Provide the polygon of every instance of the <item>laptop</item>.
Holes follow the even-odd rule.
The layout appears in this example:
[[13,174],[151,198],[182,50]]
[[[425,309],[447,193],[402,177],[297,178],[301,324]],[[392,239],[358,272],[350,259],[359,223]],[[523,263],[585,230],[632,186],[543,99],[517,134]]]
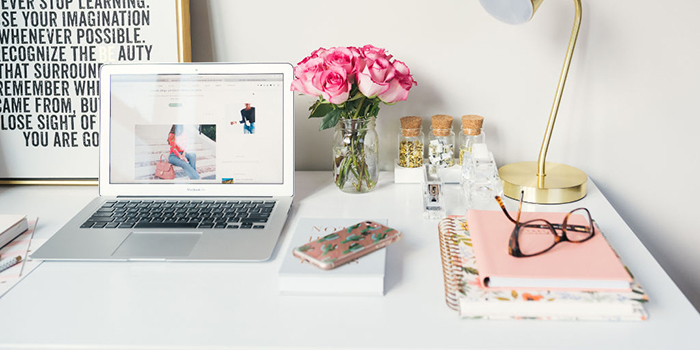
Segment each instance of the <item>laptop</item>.
[[204,64],[135,64],[102,66],[100,81],[100,107],[99,197],[94,199],[33,254],[33,258],[51,260],[186,261],[265,261],[271,257],[288,215],[293,200],[294,182],[294,123],[293,95],[289,87],[293,78],[293,67],[287,63],[252,64],[208,63]]

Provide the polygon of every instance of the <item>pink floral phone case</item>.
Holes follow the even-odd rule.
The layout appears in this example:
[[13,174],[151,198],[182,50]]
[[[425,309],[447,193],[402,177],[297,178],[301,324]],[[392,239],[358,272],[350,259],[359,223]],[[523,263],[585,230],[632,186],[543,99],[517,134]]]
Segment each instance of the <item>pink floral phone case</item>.
[[372,221],[364,221],[359,223],[337,231],[301,246],[294,249],[293,254],[296,257],[309,262],[322,269],[331,269],[387,246],[396,241],[401,237],[401,233],[396,230]]

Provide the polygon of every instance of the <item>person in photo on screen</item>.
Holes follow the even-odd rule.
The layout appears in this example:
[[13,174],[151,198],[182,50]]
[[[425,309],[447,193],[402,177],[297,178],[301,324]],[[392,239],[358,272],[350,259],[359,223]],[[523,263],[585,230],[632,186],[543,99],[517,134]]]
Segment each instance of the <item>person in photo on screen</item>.
[[252,107],[250,103],[245,103],[245,108],[240,111],[241,115],[241,122],[231,122],[232,125],[239,123],[243,125],[244,134],[254,134],[255,130],[255,107]]
[[192,152],[187,152],[187,141],[183,125],[175,124],[171,127],[167,140],[170,147],[170,153],[168,159],[171,164],[182,168],[190,179],[196,180],[200,178],[200,177],[196,169],[196,154]]

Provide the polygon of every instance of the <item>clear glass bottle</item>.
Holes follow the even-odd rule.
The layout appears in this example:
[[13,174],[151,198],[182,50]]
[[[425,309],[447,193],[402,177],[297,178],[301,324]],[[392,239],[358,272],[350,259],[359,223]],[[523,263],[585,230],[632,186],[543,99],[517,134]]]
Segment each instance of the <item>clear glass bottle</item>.
[[462,118],[462,131],[459,135],[458,139],[459,157],[459,164],[463,166],[465,155],[470,156],[472,153],[472,148],[474,144],[481,143],[485,143],[485,135],[482,129],[484,117],[477,115],[464,115]]
[[372,191],[377,184],[379,167],[378,160],[378,136],[375,130],[375,117],[352,119],[341,118],[336,126],[333,143],[333,166],[334,181],[337,187],[346,193],[360,193]]
[[415,116],[407,116],[400,119],[401,125],[401,131],[398,136],[398,166],[406,168],[417,168],[423,166],[424,142],[424,135],[421,128],[422,118]]
[[466,203],[468,209],[495,210],[499,209],[494,198],[495,195],[502,195],[502,187],[496,163],[492,153],[488,151],[486,143],[474,144],[473,150],[473,154],[465,158],[465,162],[462,167],[462,176],[460,182]]
[[442,167],[449,167],[454,165],[454,149],[455,135],[452,129],[452,125],[453,117],[446,115],[434,115],[432,118],[431,132],[429,136],[429,146],[428,144],[429,153],[428,157],[430,164]]

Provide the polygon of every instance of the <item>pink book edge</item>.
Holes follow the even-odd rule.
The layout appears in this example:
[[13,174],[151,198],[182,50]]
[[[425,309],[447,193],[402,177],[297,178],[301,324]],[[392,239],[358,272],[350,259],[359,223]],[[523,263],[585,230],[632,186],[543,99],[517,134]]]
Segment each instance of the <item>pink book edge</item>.
[[[517,258],[508,254],[508,241],[514,226],[501,211],[470,210],[467,214],[467,220],[478,267],[480,284],[485,288],[502,289],[517,288],[521,287],[509,287],[495,288],[486,286],[485,279],[495,276],[510,278],[542,279],[601,280],[610,280],[632,282],[632,278],[597,227],[595,236],[588,241],[579,244],[565,242],[559,244],[548,252],[535,257]],[[542,213],[522,212],[521,222],[540,217],[554,223],[561,223],[566,213]],[[583,217],[570,217],[570,223],[583,222]],[[599,290],[624,291],[619,289],[595,289]]]

